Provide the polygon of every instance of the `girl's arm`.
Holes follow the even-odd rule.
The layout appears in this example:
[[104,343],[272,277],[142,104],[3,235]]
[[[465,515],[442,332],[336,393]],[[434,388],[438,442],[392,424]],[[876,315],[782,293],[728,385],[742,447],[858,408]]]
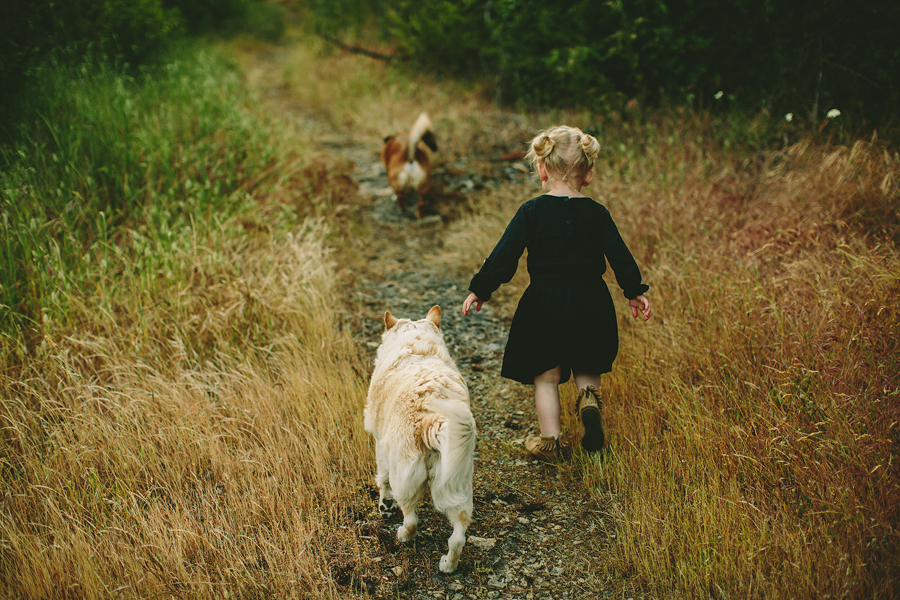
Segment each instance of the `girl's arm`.
[[642,282],[642,277],[636,262],[620,234],[609,212],[605,211],[600,239],[603,245],[602,249],[614,273],[617,282],[627,298],[636,300],[638,296],[642,296],[650,287]]
[[530,204],[526,201],[519,209],[508,225],[503,235],[479,271],[472,279],[468,289],[483,302],[490,300],[493,293],[499,286],[511,280],[517,270],[518,262],[526,247],[527,231],[527,218],[526,213],[529,209]]
[[631,308],[633,316],[637,318],[639,310],[643,314],[643,318],[645,322],[650,319],[651,313],[649,300],[642,294],[628,301]]
[[475,310],[480,311],[484,302],[473,293],[471,293],[464,302],[463,307],[463,314],[467,316],[473,303],[475,304]]

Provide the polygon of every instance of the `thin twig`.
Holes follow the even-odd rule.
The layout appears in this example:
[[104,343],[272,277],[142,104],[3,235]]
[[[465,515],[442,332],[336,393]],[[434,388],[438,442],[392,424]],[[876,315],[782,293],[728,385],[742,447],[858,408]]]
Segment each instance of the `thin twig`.
[[351,46],[342,42],[334,37],[322,32],[318,32],[319,37],[337,46],[342,49],[352,53],[360,54],[368,57],[386,61],[401,60],[408,58],[404,55],[391,55],[379,53],[355,46]]

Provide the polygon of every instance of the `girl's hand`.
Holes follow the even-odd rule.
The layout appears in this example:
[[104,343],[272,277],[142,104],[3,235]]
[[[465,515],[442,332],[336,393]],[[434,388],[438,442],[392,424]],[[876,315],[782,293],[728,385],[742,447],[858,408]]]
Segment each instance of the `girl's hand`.
[[478,298],[474,293],[470,293],[464,302],[463,307],[463,314],[467,316],[473,303],[475,303],[475,307],[476,311],[480,311],[484,302]]
[[644,295],[640,295],[635,298],[630,300],[629,301],[633,316],[637,318],[639,310],[643,315],[644,322],[645,321],[649,320],[651,313],[649,300]]

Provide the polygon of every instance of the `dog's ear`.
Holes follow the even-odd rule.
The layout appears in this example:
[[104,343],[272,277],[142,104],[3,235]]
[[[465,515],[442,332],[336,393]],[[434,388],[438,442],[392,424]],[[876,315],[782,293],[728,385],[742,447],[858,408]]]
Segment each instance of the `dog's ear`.
[[392,315],[391,315],[390,311],[386,311],[384,317],[385,329],[388,330],[392,328],[398,321],[398,319]]
[[440,328],[441,312],[440,306],[436,305],[430,309],[426,317],[426,319],[430,321]]
[[438,148],[437,149],[436,139],[433,133],[429,130],[422,136],[422,140],[433,152],[437,152]]

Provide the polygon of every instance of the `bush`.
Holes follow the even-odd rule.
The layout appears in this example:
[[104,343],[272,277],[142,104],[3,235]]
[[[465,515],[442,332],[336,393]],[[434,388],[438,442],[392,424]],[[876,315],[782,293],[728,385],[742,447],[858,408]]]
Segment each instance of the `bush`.
[[51,2],[44,0],[31,3],[20,3],[5,14],[0,30],[4,44],[1,69],[8,77],[53,49],[89,44],[103,52],[125,55],[127,60],[137,61],[157,51],[166,40],[182,30],[182,20],[177,11],[163,6],[159,0],[109,0],[101,3],[93,0],[70,0],[66,2]]
[[879,0],[861,6],[846,0],[825,4],[811,0],[778,4],[734,0],[724,3],[713,0],[615,0],[608,2],[545,0],[404,0],[383,6],[375,0],[341,0],[341,9],[319,2],[312,5],[320,27],[338,28],[362,22],[361,10],[383,11],[390,17],[379,22],[387,33],[414,62],[450,74],[493,79],[503,99],[528,105],[586,105],[599,110],[635,98],[643,103],[692,102],[718,107],[731,103],[795,115],[817,125],[829,109],[836,108],[861,119],[878,120],[895,113],[900,90],[900,53],[896,52],[894,23],[900,22],[900,4]]
[[280,5],[262,2],[255,2],[249,6],[242,22],[238,24],[238,29],[260,40],[273,43],[281,40],[285,31],[284,12]]
[[274,41],[280,38],[284,29],[280,7],[257,0],[103,0],[67,0],[63,2],[41,0],[34,2],[20,2],[4,12],[4,18],[0,22],[0,126],[15,120],[11,105],[20,95],[28,70],[37,66],[53,52],[83,53],[89,50],[93,54],[114,57],[119,61],[135,65],[148,63],[183,33],[205,33],[218,29],[231,33],[246,31],[264,40]]
[[210,31],[229,21],[242,17],[248,10],[251,0],[162,0],[163,5],[171,9],[177,9],[182,15],[188,31],[192,33],[201,33]]
[[160,51],[167,42],[183,30],[182,19],[177,10],[163,7],[160,0],[110,0],[103,2],[92,0],[70,0],[63,2],[40,1],[20,2],[5,13],[0,24],[0,125],[7,125],[15,119],[12,105],[19,97],[29,69],[38,65],[53,51],[83,51],[89,48],[95,53],[117,56],[131,64],[143,62]]

